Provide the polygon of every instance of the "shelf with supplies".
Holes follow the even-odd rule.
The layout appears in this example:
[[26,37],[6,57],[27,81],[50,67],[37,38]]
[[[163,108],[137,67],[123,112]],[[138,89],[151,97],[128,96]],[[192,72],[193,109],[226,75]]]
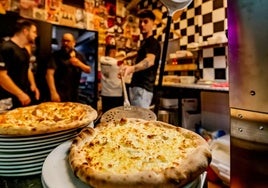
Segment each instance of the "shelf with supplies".
[[165,69],[164,70],[165,72],[172,71],[193,71],[198,69],[197,64],[193,63],[189,63],[191,64],[169,64],[165,65]]
[[166,63],[164,71],[166,72],[173,71],[193,71],[198,69],[198,67],[196,61],[196,57],[193,55],[190,56],[178,57],[171,58],[167,60],[167,65]]
[[215,48],[228,46],[228,42],[224,42],[222,43],[208,44],[202,45],[192,48],[191,48],[186,49],[192,52],[197,51],[208,48]]

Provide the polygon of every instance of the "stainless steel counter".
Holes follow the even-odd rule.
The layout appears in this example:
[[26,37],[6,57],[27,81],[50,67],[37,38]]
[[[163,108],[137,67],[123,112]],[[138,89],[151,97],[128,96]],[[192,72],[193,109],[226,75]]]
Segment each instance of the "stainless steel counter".
[[156,104],[157,108],[156,107],[155,111],[157,114],[159,109],[161,110],[162,108],[160,104],[160,98],[177,98],[178,100],[178,107],[179,105],[178,112],[178,124],[182,126],[182,107],[181,109],[182,103],[182,99],[187,98],[193,98],[197,99],[198,102],[196,111],[201,111],[201,96],[202,92],[206,92],[206,91],[210,92],[223,93],[227,93],[228,95],[229,90],[228,83],[226,82],[215,82],[215,81],[210,84],[197,83],[189,84],[180,83],[172,82],[163,82],[161,87],[159,88],[158,89]]

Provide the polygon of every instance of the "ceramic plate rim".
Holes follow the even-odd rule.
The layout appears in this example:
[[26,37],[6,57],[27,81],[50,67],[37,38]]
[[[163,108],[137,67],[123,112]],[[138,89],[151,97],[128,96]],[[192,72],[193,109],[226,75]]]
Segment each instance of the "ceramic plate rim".
[[7,169],[2,169],[4,170],[0,169],[0,174],[3,173],[11,174],[16,173],[23,173],[31,171],[35,171],[40,170],[42,169],[42,165],[38,166],[36,166],[32,168],[20,169],[13,170]]
[[45,142],[48,141],[53,141],[57,139],[65,138],[69,136],[76,135],[78,134],[78,132],[74,132],[72,133],[64,134],[59,136],[51,137],[45,139],[41,139],[25,141],[9,141],[11,142],[7,141],[0,141],[0,148],[8,148],[12,147],[16,148],[21,147],[21,148],[26,147],[30,144],[33,145],[31,144],[40,145],[40,144]]
[[4,174],[0,173],[0,176],[5,177],[12,177],[25,176],[36,175],[41,174],[41,170],[36,170],[36,171],[21,173],[10,173],[12,174],[8,173],[2,173]]
[[0,141],[8,141],[12,142],[16,141],[20,142],[21,141],[28,141],[35,140],[44,139],[56,136],[63,135],[67,133],[69,133],[73,131],[78,131],[79,128],[75,129],[72,129],[58,132],[54,133],[44,134],[40,135],[26,136],[18,136],[0,135]]
[[[42,176],[44,184],[48,187],[53,188],[61,187],[76,188],[76,187],[83,188],[90,188],[90,186],[86,184],[74,176],[69,166],[67,166],[68,162],[66,161],[68,157],[68,152],[72,142],[70,141],[66,141],[53,150],[47,157],[43,164],[41,177]],[[65,173],[60,173],[60,170],[56,172],[54,168],[59,169],[55,167],[55,161],[57,165],[66,164],[65,166],[60,166],[64,172]],[[49,172],[52,171],[57,174],[57,177],[54,178],[53,174]],[[67,184],[68,182],[69,180],[69,184]]]
[[45,155],[37,156],[38,157],[34,156],[35,157],[31,159],[29,158],[25,158],[25,160],[17,161],[19,160],[11,161],[2,161],[2,160],[1,158],[0,165],[3,166],[12,166],[23,165],[30,164],[34,162],[34,163],[38,162],[42,162],[40,161],[44,162],[45,158],[46,160],[47,154],[43,154]]
[[39,140],[33,141],[35,140],[26,143],[26,142],[6,142],[2,145],[1,141],[0,143],[0,150],[3,149],[16,149],[21,148],[36,147],[44,145],[50,143],[56,142],[62,140],[66,140],[64,139],[69,138],[77,136],[77,133],[74,134],[62,135],[58,137],[55,137],[44,140]]
[[21,158],[33,156],[38,155],[45,154],[45,153],[49,154],[49,152],[50,152],[55,148],[49,148],[49,149],[38,151],[37,152],[25,153],[15,154],[17,155],[13,154],[10,154],[10,153],[7,155],[0,154],[0,160],[2,160],[4,158]]
[[65,138],[67,139],[61,140],[61,142],[50,143],[50,144],[40,146],[36,147],[22,148],[16,148],[4,149],[0,148],[0,153],[12,154],[16,155],[17,153],[15,152],[33,152],[45,149],[54,148],[61,144],[63,142],[70,139],[71,138]]
[[41,162],[27,164],[21,165],[13,165],[15,166],[8,165],[10,166],[4,165],[6,166],[2,165],[0,166],[0,170],[8,170],[16,168],[19,169],[32,167],[36,167],[41,165],[41,167],[44,161],[39,161]]

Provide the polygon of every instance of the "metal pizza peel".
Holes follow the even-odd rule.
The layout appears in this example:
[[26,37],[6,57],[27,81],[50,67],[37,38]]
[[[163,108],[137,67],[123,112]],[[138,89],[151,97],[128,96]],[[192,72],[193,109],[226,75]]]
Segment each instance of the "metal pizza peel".
[[109,122],[117,120],[123,118],[137,118],[147,120],[156,120],[157,118],[155,114],[152,110],[135,106],[131,106],[129,101],[127,92],[124,79],[122,75],[121,77],[121,81],[123,90],[124,100],[124,105],[122,106],[116,107],[109,110],[103,114],[100,120],[100,122]]

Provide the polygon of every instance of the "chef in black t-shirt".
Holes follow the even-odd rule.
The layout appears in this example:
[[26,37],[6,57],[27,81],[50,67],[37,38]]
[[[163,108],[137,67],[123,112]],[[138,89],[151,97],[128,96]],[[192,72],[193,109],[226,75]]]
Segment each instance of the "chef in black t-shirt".
[[64,33],[62,37],[62,45],[60,50],[55,51],[52,55],[50,60],[47,65],[46,78],[50,93],[50,97],[51,101],[58,102],[68,102],[66,101],[74,102],[78,102],[78,92],[81,74],[82,72],[89,73],[91,72],[91,67],[85,63],[86,61],[82,54],[74,49],[76,42],[74,37],[72,33]]
[[149,10],[141,10],[138,14],[140,31],[143,35],[143,39],[137,54],[135,65],[129,66],[122,66],[121,72],[125,76],[129,75],[133,73],[129,91],[131,105],[145,108],[149,108],[152,101],[155,81],[161,53],[161,48],[159,42],[154,38],[153,33],[153,28],[154,24],[155,16],[153,12]]
[[33,100],[39,100],[39,91],[35,83],[34,75],[29,65],[30,63],[30,55],[26,49],[26,45],[33,44],[37,35],[37,29],[34,23],[28,20],[21,19],[16,22],[14,29],[14,34],[9,40],[5,41],[1,44],[0,53],[1,58],[0,59],[0,99],[12,98],[13,108],[23,106],[30,105]]

